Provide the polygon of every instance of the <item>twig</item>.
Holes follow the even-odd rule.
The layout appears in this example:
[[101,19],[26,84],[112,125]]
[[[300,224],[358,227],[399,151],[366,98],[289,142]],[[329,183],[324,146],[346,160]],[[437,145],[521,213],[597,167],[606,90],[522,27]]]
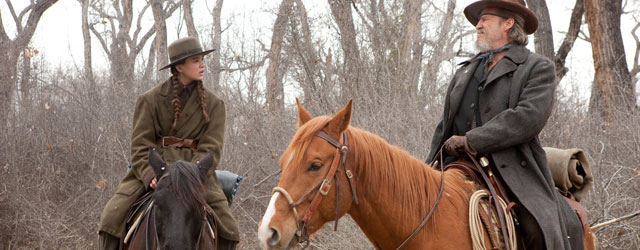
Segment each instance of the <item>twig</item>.
[[601,227],[602,227],[615,223],[625,220],[630,219],[636,216],[640,215],[640,210],[627,215],[614,219],[601,223],[595,225],[590,227],[593,230],[595,230]]
[[255,188],[262,184],[264,182],[268,179],[276,175],[281,173],[281,170],[279,170],[275,172],[263,179],[253,186]]

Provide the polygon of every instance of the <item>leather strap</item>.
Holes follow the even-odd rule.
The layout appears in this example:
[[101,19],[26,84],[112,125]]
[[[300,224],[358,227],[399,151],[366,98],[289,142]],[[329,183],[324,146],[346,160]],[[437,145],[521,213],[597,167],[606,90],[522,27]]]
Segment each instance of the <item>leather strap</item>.
[[171,136],[166,136],[164,137],[159,137],[156,139],[156,143],[162,147],[181,147],[190,148],[196,151],[199,140],[195,139],[182,139],[177,137]]

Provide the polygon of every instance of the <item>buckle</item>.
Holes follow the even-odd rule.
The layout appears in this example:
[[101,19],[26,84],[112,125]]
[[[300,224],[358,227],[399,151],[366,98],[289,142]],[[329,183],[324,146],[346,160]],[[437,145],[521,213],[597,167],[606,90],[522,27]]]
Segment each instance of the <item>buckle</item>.
[[166,148],[169,146],[166,146],[165,142],[165,138],[167,138],[163,136],[162,138],[162,142],[161,146],[162,148]]
[[328,179],[324,179],[319,189],[320,194],[323,194],[321,195],[326,196],[330,190],[332,185],[330,180]]
[[353,175],[351,171],[350,170],[346,170],[346,172],[345,172],[348,178],[351,179],[353,178]]

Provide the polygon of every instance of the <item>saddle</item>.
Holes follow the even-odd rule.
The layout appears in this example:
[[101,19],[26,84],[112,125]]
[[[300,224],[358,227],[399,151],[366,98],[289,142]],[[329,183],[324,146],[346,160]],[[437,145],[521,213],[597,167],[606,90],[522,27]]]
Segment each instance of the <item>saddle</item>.
[[[491,165],[486,157],[481,157],[479,163],[472,155],[468,154],[467,157],[461,157],[461,159],[446,165],[444,169],[458,169],[464,172],[471,180],[489,193],[488,198],[479,202],[478,212],[483,224],[484,228],[489,234],[492,245],[498,249],[510,249],[508,246],[508,233],[502,229],[507,228],[505,225],[507,215],[499,208],[499,201],[504,200],[507,205],[506,213],[511,213],[517,224],[517,219],[514,214],[509,211],[517,204],[510,201],[502,181],[493,174],[493,170]],[[580,220],[585,234],[588,232],[588,216],[585,208],[579,202],[575,200],[576,195],[568,194],[561,189],[557,187],[558,191],[565,199],[578,216]],[[556,186],[559,186],[555,177],[553,178],[556,182]]]
[[[478,211],[480,219],[485,229],[489,234],[489,238],[494,248],[511,250],[509,240],[514,238],[514,231],[512,223],[506,219],[514,216],[510,211],[515,204],[509,200],[506,190],[500,180],[495,176],[487,158],[481,158],[480,162],[476,161],[473,156],[469,155],[466,157],[462,157],[458,160],[448,164],[444,168],[445,172],[448,169],[457,169],[463,171],[475,184],[480,186],[479,190],[486,190],[486,199],[479,198],[478,208],[474,208],[470,207],[470,209]],[[507,209],[500,209],[505,205]],[[506,230],[510,228],[511,232]]]

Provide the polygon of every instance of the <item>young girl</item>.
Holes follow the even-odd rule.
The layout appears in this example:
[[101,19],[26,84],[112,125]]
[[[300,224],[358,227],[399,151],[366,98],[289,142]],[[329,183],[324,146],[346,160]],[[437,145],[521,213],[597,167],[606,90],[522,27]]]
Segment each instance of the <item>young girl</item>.
[[173,162],[180,160],[195,162],[214,149],[214,163],[205,183],[206,189],[206,201],[213,210],[218,227],[219,249],[235,249],[236,243],[240,240],[237,224],[231,213],[226,199],[213,170],[217,167],[222,152],[225,123],[225,106],[223,101],[204,87],[202,79],[205,69],[203,57],[214,50],[204,50],[196,38],[187,37],[178,40],[169,45],[168,49],[170,64],[160,69],[171,68],[172,77],[139,96],[135,107],[131,140],[131,169],[120,183],[116,193],[105,206],[99,225],[100,249],[117,249],[120,238],[124,237],[123,226],[126,214],[134,201],[150,188],[155,188],[156,182],[154,173],[148,163],[148,147],[155,147],[163,157],[165,162]]

